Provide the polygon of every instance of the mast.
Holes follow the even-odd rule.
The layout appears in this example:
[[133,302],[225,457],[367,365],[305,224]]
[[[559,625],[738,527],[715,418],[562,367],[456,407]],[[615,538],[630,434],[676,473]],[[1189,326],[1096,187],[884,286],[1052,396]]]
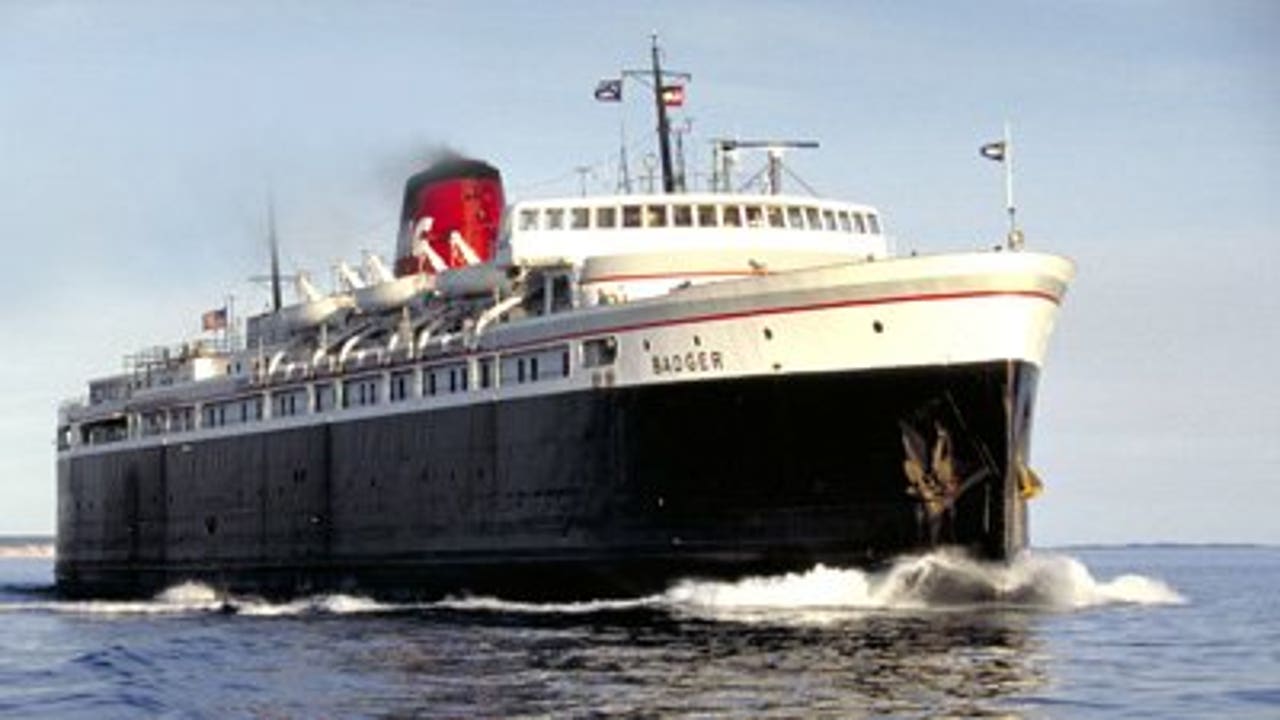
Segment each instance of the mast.
[[653,90],[658,122],[658,133],[660,157],[661,161],[664,192],[671,193],[675,191],[676,186],[672,163],[672,156],[670,142],[670,130],[663,90],[663,76],[660,64],[660,52],[658,44],[658,37],[655,32],[651,37],[652,41],[651,53],[652,57]]
[[[673,163],[671,139],[671,128],[667,110],[668,102],[678,105],[683,103],[683,95],[669,97],[665,91],[670,90],[674,93],[683,93],[683,85],[664,85],[666,79],[670,78],[680,82],[687,82],[692,79],[689,73],[664,70],[661,65],[660,48],[658,44],[658,36],[656,32],[651,35],[651,67],[647,69],[624,69],[621,73],[622,79],[633,78],[652,85],[654,106],[658,121],[657,128],[663,192],[672,193],[682,189],[683,178],[678,176]],[[621,98],[620,91],[616,90],[604,96],[598,94],[596,98],[616,101]],[[623,173],[627,172],[624,156],[623,161]],[[625,154],[625,137],[621,154]],[[627,184],[625,178],[623,184]]]
[[268,228],[271,257],[271,272],[272,310],[278,312],[282,306],[281,275],[280,276],[278,239],[276,227],[273,196],[269,195],[268,200]]
[[1004,133],[1003,137],[1004,149],[1005,191],[1009,228],[1007,243],[1009,249],[1016,250],[1021,249],[1024,243],[1023,235],[1017,224],[1014,196],[1014,151],[1010,124],[1007,120],[1004,125]]

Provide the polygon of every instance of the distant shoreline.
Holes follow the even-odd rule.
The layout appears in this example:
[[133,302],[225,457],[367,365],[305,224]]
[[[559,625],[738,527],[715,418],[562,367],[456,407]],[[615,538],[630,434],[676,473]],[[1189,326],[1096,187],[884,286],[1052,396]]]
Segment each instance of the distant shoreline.
[[1107,550],[1176,550],[1199,549],[1273,549],[1280,548],[1280,544],[1241,542],[1136,542],[1132,543],[1086,543],[1059,545],[1033,546],[1031,550],[1042,551],[1084,551]]
[[19,558],[53,558],[55,554],[55,537],[50,535],[0,535],[0,559]]

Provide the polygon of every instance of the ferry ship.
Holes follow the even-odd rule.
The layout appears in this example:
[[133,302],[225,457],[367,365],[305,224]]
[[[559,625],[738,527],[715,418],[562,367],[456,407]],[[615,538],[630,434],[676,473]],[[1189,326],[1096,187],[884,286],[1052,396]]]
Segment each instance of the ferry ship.
[[[873,206],[780,192],[779,153],[770,154],[770,192],[734,192],[724,177],[705,192],[683,192],[670,158],[667,83],[654,42],[652,75],[663,170],[661,191],[507,202],[499,170],[482,161],[451,157],[408,179],[394,264],[369,254],[359,269],[339,266],[340,286],[325,294],[300,275],[297,303],[283,304],[276,262],[271,310],[247,319],[242,343],[194,342],[135,355],[126,372],[90,381],[88,397],[61,406],[57,432],[57,584],[68,596],[144,595],[188,579],[269,597],[353,588],[383,596],[432,596],[468,592],[527,599],[646,594],[688,577],[731,577],[830,566],[869,565],[921,549],[954,545],[986,558],[1009,558],[1027,543],[1027,500],[1040,486],[1028,463],[1034,397],[1051,330],[1074,269],[1069,260],[1008,245],[960,253],[894,256],[880,211]],[[225,309],[204,319],[213,328],[226,323]]]

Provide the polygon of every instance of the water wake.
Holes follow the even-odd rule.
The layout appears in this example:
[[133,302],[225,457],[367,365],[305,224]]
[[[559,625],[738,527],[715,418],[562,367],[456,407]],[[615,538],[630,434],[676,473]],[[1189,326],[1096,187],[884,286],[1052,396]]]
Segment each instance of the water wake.
[[[311,596],[287,602],[271,602],[257,598],[228,595],[205,583],[187,582],[168,588],[150,600],[43,600],[0,603],[0,612],[29,611],[98,616],[146,616],[220,614],[266,617],[317,615],[345,615],[365,613],[392,612],[425,608],[432,605],[395,604],[383,603],[361,596],[337,594]],[[40,588],[41,595],[50,592],[50,588]]]
[[48,599],[0,603],[0,612],[21,610],[96,615],[182,615],[220,613],[257,617],[365,614],[431,610],[569,615],[651,609],[712,618],[735,618],[806,613],[810,617],[872,612],[955,610],[987,607],[1066,611],[1112,605],[1166,605],[1186,602],[1178,592],[1160,580],[1128,573],[1108,580],[1097,580],[1080,560],[1062,554],[1029,552],[1008,563],[979,562],[956,552],[941,551],[901,558],[884,570],[873,572],[817,566],[805,572],[724,582],[690,580],[679,582],[664,593],[643,598],[559,603],[514,602],[490,597],[465,597],[425,603],[387,603],[356,595],[328,594],[281,602],[227,595],[206,584],[188,582],[170,588],[148,601],[79,601]]
[[1069,556],[1047,553],[1024,553],[1010,563],[980,562],[956,552],[941,551],[900,559],[879,573],[819,566],[807,572],[729,582],[681,582],[665,594],[665,599],[677,607],[698,611],[821,610],[852,610],[869,611],[966,609],[980,606],[1050,610],[1073,610],[1116,604],[1152,605],[1181,604],[1186,600],[1163,581],[1130,574],[1104,581],[1096,580],[1083,563]]
[[1111,605],[1164,605],[1185,603],[1184,597],[1160,580],[1130,574],[1103,581],[1095,578],[1081,561],[1066,555],[1026,552],[1009,564],[976,561],[961,553],[946,550],[902,558],[878,572],[817,566],[805,572],[743,579],[729,582],[686,580],[659,595],[629,600],[599,600],[571,603],[532,603],[508,601],[490,597],[472,597],[445,600],[432,606],[466,611],[541,614],[584,614],[642,609],[658,609],[710,619],[790,619],[813,620],[838,619],[852,613],[910,611],[938,611],[989,608],[1066,611]]

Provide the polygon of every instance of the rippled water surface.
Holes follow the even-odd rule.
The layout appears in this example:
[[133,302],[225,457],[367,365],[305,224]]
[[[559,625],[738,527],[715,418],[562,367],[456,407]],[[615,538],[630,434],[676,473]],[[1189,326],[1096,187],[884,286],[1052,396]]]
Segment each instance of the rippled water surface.
[[818,567],[804,574],[722,583],[683,582],[662,595],[633,600],[547,605],[510,603],[497,598],[465,598],[420,605],[389,605],[354,596],[324,596],[277,604],[219,595],[205,586],[185,585],[143,602],[70,602],[51,595],[51,559],[27,551],[0,558],[0,715],[74,717],[554,716],[775,716],[1280,717],[1280,550],[1269,548],[1118,548],[1032,553],[1009,566],[980,565],[945,553],[906,559],[878,574]]

